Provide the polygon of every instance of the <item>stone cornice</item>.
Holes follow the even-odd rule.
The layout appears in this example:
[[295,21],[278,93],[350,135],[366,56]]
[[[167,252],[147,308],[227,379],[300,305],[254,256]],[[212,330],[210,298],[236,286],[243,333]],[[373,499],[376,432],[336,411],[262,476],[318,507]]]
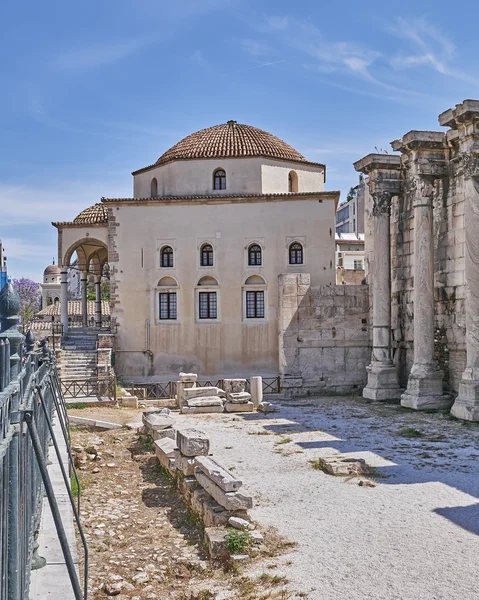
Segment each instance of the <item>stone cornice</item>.
[[354,163],[354,168],[358,171],[368,175],[369,179],[367,183],[373,198],[373,214],[377,215],[385,211],[389,211],[392,197],[401,193],[401,157],[396,155],[378,154],[369,154],[362,159]]
[[448,109],[439,115],[438,119],[441,126],[447,126],[453,129],[458,129],[460,125],[472,121],[479,120],[479,100],[466,99],[461,103],[456,105],[455,108]]
[[431,131],[411,130],[401,138],[391,142],[392,149],[404,153],[408,153],[414,150],[418,150],[431,151],[445,149],[447,148],[446,136],[444,132]]
[[400,170],[401,166],[401,157],[397,155],[381,154],[376,154],[372,153],[367,155],[353,164],[356,171],[369,175],[371,172],[379,169],[384,170]]
[[449,147],[446,134],[442,132],[413,130],[391,143],[393,149],[402,152],[402,165],[406,170],[409,176],[414,176],[425,177],[434,179],[446,176],[448,172],[448,167]]

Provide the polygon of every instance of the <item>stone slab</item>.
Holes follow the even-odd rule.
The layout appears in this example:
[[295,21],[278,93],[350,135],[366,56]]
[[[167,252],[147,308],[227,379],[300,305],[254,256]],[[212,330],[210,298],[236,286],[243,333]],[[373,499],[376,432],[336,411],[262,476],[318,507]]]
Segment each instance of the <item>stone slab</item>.
[[235,393],[242,392],[246,391],[246,383],[247,385],[246,379],[224,379],[223,382],[224,391],[228,394],[229,393]]
[[258,411],[265,413],[277,412],[277,410],[278,410],[276,406],[269,402],[260,402],[258,406]]
[[143,423],[147,427],[152,431],[156,431],[170,428],[175,424],[175,420],[166,415],[154,412],[144,413],[142,417]]
[[177,470],[181,472],[185,477],[189,477],[194,476],[194,468],[196,465],[195,458],[191,457],[187,457],[182,454],[177,448],[174,453],[175,462],[175,466]]
[[183,406],[181,410],[181,414],[199,414],[216,413],[220,413],[224,412],[224,408],[222,404],[221,406],[194,406],[196,407]]
[[163,438],[165,439],[154,441],[155,453],[160,463],[164,468],[169,469],[170,467],[170,463],[169,459],[174,459],[174,457],[176,446],[176,442],[169,438]]
[[253,402],[249,402],[238,404],[240,403],[234,403],[226,402],[224,406],[225,411],[230,413],[241,412],[254,412],[254,406]]
[[225,392],[221,389],[217,387],[213,386],[208,386],[206,387],[197,387],[187,388],[183,390],[183,393],[185,401],[195,398],[207,397],[212,396],[216,396],[225,397]]
[[251,401],[251,394],[247,392],[232,392],[227,394],[227,401],[230,403],[240,403],[238,404],[245,403]]
[[205,396],[192,398],[188,398],[186,401],[187,406],[190,407],[216,406],[223,406],[223,400],[219,397],[214,395],[212,396]]
[[226,544],[227,529],[220,527],[206,527],[204,532],[207,549],[211,558],[225,558],[229,555]]
[[94,427],[101,429],[122,429],[123,427],[121,424],[92,419],[84,417],[75,416],[71,415],[69,418],[70,423],[74,423],[87,426]]
[[198,468],[202,471],[225,492],[237,492],[242,485],[242,481],[237,479],[225,468],[212,458],[207,456],[198,456],[195,460]]
[[177,430],[177,435],[176,440],[178,448],[183,455],[189,457],[194,457],[202,455],[208,455],[210,448],[210,443],[209,439],[204,432],[191,428],[187,429],[181,429]]
[[243,494],[240,492],[225,492],[198,467],[195,467],[195,476],[199,484],[222,506],[228,510],[234,511],[237,510],[247,510],[253,507],[252,498]]
[[228,524],[233,527],[237,529],[247,530],[251,529],[252,525],[250,522],[244,519],[237,517],[230,517],[228,521]]
[[152,433],[152,437],[154,441],[159,440],[166,438],[169,438],[173,440],[176,440],[176,430],[173,428],[167,428],[169,429],[155,430]]
[[186,373],[180,372],[179,375],[179,380],[182,382],[196,382],[197,380],[197,374],[191,373]]
[[138,400],[137,396],[129,395],[125,395],[127,396],[121,396],[119,399],[120,405],[124,407],[134,408],[138,408]]

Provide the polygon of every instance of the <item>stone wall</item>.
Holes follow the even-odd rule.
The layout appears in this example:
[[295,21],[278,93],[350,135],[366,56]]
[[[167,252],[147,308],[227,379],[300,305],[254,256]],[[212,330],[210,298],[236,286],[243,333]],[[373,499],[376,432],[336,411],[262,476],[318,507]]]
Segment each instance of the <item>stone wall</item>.
[[310,274],[284,274],[279,276],[279,364],[284,392],[289,395],[301,395],[317,393],[360,393],[366,382],[366,367],[371,359],[371,349],[369,319],[369,291],[367,285],[310,285]]

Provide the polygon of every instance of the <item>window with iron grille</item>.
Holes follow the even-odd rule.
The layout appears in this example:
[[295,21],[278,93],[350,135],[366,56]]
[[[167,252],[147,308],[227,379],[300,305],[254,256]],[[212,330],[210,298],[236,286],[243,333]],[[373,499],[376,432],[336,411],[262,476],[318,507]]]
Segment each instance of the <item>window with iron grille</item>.
[[264,291],[246,291],[246,318],[264,318],[265,314],[264,301]]
[[249,247],[248,252],[248,266],[262,266],[262,252],[261,248],[258,244],[254,244]]
[[216,190],[225,190],[226,188],[226,174],[224,170],[220,169],[219,169],[214,172],[213,179],[213,189]]
[[211,245],[209,244],[204,244],[201,249],[201,253],[200,262],[201,266],[213,266],[213,249]]
[[159,320],[177,320],[177,292],[159,292]]
[[217,319],[217,292],[199,292],[199,319]]
[[161,267],[172,267],[174,266],[173,255],[173,250],[171,246],[166,246],[162,248],[161,253]]
[[301,244],[297,242],[293,242],[289,247],[289,264],[292,265],[299,264],[303,264],[303,248]]

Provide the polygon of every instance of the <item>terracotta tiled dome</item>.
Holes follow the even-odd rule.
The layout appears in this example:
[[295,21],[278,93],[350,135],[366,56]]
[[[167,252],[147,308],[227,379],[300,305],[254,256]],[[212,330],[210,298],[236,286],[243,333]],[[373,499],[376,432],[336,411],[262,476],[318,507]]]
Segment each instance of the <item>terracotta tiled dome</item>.
[[305,157],[279,138],[267,132],[249,125],[239,124],[235,121],[229,121],[225,123],[201,130],[186,137],[163,154],[155,164],[160,165],[175,160],[197,159],[204,158],[225,158],[261,156],[293,161],[306,161]]
[[44,276],[47,275],[58,275],[62,272],[61,271],[58,265],[53,264],[48,266],[47,266],[45,270],[44,271]]
[[73,223],[78,224],[83,224],[87,225],[90,224],[107,223],[108,219],[108,210],[102,203],[98,203],[94,205],[89,207],[81,212],[73,221]]

